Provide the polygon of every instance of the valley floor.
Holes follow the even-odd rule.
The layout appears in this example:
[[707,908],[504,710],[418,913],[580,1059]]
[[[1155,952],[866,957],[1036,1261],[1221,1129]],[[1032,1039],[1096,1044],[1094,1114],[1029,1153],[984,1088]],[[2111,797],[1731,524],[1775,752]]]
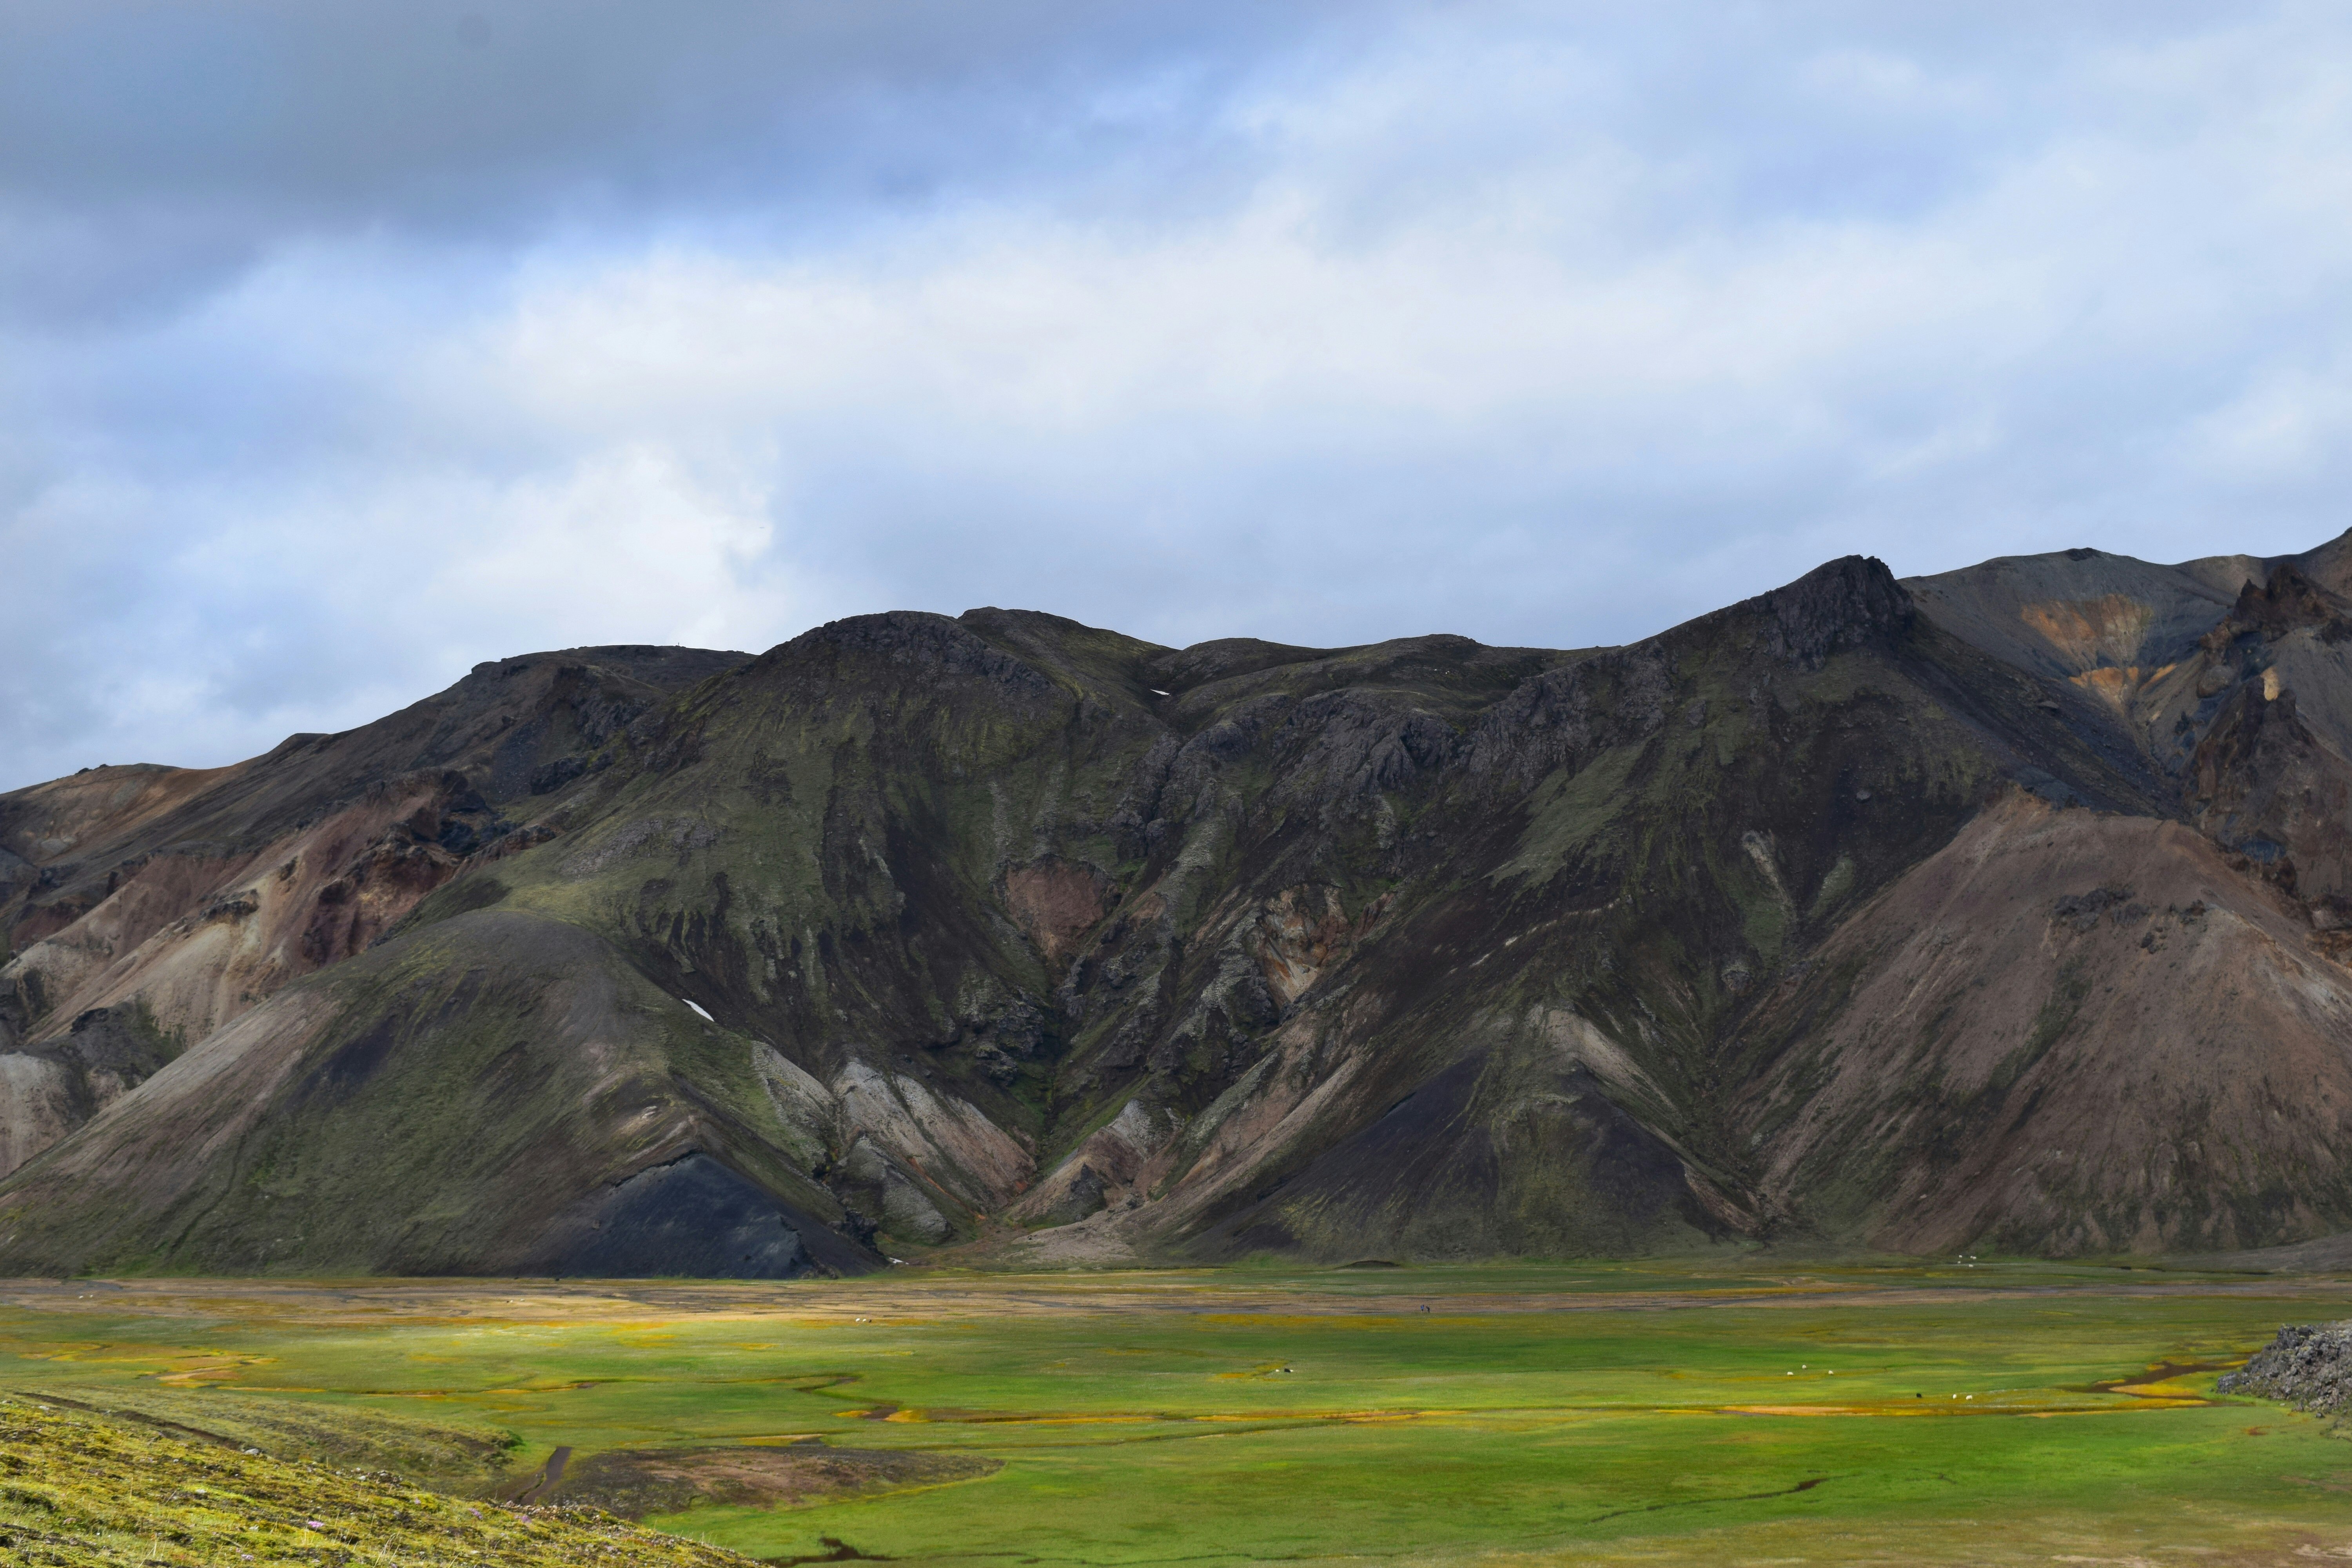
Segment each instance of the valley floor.
[[[2352,1445],[2315,1417],[2213,1394],[2214,1380],[2288,1323],[2352,1317],[2352,1280],[2000,1263],[1809,1265],[1783,1260],[1720,1263],[983,1275],[911,1270],[843,1283],[0,1281],[0,1532],[60,1524],[33,1499],[81,1448],[115,1455],[114,1534],[68,1563],[499,1562],[563,1527],[600,1533],[578,1561],[623,1562],[635,1539],[588,1506],[769,1562],[1187,1564],[1282,1561],[1528,1563],[2301,1563],[2352,1558]],[[278,1499],[269,1531],[172,1525],[233,1508],[173,1467],[276,1468],[213,1485]],[[478,1532],[395,1550],[368,1508]]]

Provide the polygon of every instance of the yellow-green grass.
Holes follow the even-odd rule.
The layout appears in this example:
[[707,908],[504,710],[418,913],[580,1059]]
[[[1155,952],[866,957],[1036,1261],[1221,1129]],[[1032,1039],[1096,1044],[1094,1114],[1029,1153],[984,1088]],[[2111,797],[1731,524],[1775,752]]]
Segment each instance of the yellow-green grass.
[[0,1562],[26,1568],[114,1568],[122,1564],[299,1563],[377,1568],[460,1563],[510,1568],[568,1568],[578,1563],[623,1568],[743,1568],[742,1559],[694,1542],[661,1535],[589,1510],[511,1509],[443,1496],[391,1477],[290,1461],[108,1421],[27,1398],[0,1398]]
[[2352,1447],[2312,1417],[2211,1394],[2215,1376],[2286,1322],[2352,1316],[2346,1281],[2183,1275],[2025,1264],[1933,1268],[1746,1264],[1294,1271],[1248,1269],[1035,1277],[905,1271],[878,1279],[778,1284],[141,1282],[0,1287],[0,1387],[130,1405],[205,1430],[209,1407],[254,1421],[253,1401],[329,1414],[354,1431],[429,1426],[447,1441],[519,1439],[507,1469],[440,1482],[512,1495],[553,1452],[824,1440],[843,1447],[980,1454],[1006,1461],[987,1477],[781,1508],[707,1505],[647,1522],[761,1557],[817,1557],[845,1548],[908,1562],[1242,1563],[1304,1556],[1427,1561],[1974,1563],[2185,1552],[2200,1562],[2291,1562],[2298,1549],[2352,1550]]

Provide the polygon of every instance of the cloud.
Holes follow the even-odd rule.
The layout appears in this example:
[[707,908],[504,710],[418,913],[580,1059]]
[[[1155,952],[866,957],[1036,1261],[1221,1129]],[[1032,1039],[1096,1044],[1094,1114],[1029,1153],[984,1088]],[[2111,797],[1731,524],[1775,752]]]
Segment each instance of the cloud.
[[[2142,6],[1891,17],[1883,8],[1564,7],[1129,8],[1122,18],[1043,5],[697,8],[673,35],[618,10],[482,12],[530,67],[495,105],[467,12],[231,10],[204,42],[146,46],[147,71],[218,58],[206,88],[83,147],[90,110],[135,67],[85,46],[103,26],[58,11],[53,104],[2,108],[31,139],[0,158],[0,202],[40,217],[0,247],[1,541],[33,607],[0,630],[0,784],[127,756],[212,763],[396,707],[484,658],[541,646],[648,639],[762,647],[830,615],[1018,603],[1174,642],[1236,633],[1328,643],[1436,630],[1564,647],[1633,637],[1860,549],[1911,572],[2085,542],[2158,558],[2305,547],[2339,529],[2352,299],[2352,24],[2292,5],[2231,17]],[[388,127],[389,106],[430,103],[446,122]],[[133,255],[144,222],[167,259]]]
[[452,244],[529,245],[552,229],[611,244],[698,217],[813,238],[940,195],[1118,181],[1186,137],[1224,79],[1320,26],[1326,7],[1155,0],[1109,8],[1066,0],[1006,0],[982,8],[956,0],[709,0],[657,10],[616,0],[422,0],[404,5],[239,0],[193,9],[127,0],[27,0],[0,20],[0,227],[5,298],[48,319],[182,308],[293,240],[395,229]]

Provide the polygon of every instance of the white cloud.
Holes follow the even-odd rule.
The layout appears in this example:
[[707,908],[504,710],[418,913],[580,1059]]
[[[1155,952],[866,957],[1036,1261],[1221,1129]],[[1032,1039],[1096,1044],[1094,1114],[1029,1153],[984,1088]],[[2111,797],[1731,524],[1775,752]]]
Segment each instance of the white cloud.
[[2292,6],[2220,25],[2140,10],[2056,27],[2021,11],[1958,33],[1853,15],[1654,9],[1640,25],[1588,12],[1475,6],[1375,14],[1352,35],[1219,72],[1192,53],[1107,70],[1078,100],[1091,152],[1014,183],[948,178],[922,200],[838,198],[826,223],[779,222],[741,194],[501,236],[383,226],[290,236],[195,304],[68,336],[21,333],[0,396],[16,433],[0,471],[20,496],[3,541],[54,606],[0,634],[19,679],[0,716],[18,781],[99,746],[216,762],[291,728],[356,722],[501,653],[585,641],[680,640],[761,647],[831,614],[1024,603],[1171,640],[1237,633],[1339,641],[1436,629],[1559,645],[1634,637],[1858,549],[1915,572],[2083,542],[2158,557],[2303,547],[2333,531],[2352,363],[2352,24]]

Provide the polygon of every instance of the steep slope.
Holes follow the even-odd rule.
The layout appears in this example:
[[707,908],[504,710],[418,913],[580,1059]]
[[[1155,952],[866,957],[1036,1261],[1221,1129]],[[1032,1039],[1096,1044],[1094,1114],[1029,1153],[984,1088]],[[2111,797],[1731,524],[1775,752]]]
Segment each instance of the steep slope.
[[[1553,653],[1432,636],[1335,651],[1233,639],[1175,651],[1037,613],[897,614],[837,622],[676,690],[513,778],[555,779],[544,798],[483,794],[484,826],[438,847],[434,883],[241,1014],[0,1185],[0,1267],[796,1271],[971,1243],[1034,1259],[1627,1253],[1786,1236],[1909,1248],[1993,1244],[2049,1251],[2284,1244],[2352,1226],[2347,1151],[2348,781],[2335,712],[2351,709],[2342,542],[2300,557],[2157,567],[2079,551],[1905,584],[1857,557],[1629,647]],[[89,1053],[151,1072],[189,1005],[159,961],[85,996]],[[221,786],[142,777],[114,809],[142,825],[176,820]],[[79,1036],[54,1006],[19,1057],[53,1061]]]
[[2126,765],[2136,752],[2153,789],[2175,796],[2174,810],[2305,902],[2325,924],[2352,916],[2352,846],[2346,839],[2352,767],[2352,533],[2304,554],[2264,560],[2222,556],[2165,568],[2088,551],[1997,562],[1916,583],[1922,613],[1957,637],[2053,681],[2047,706]]
[[1951,634],[2022,669],[2063,679],[2099,670],[2150,670],[2183,658],[2233,602],[2242,582],[2265,578],[2268,563],[2248,557],[2216,557],[2168,567],[2084,548],[2038,556],[2005,558],[1906,583],[1923,614]]
[[641,647],[572,650],[484,664],[445,693],[341,736],[293,736],[268,754],[226,769],[100,768],[0,797],[0,954],[14,953],[0,970],[0,1171],[10,1170],[187,1044],[205,1037],[292,979],[362,951],[472,855],[529,841],[507,837],[604,757],[607,743],[675,690],[740,664],[747,656]]
[[682,1271],[768,1277],[869,1268],[878,1258],[839,1233],[840,1205],[772,1153],[807,1135],[786,1121],[751,1058],[631,971],[579,927],[486,910],[385,946],[285,991],[184,1053],[20,1174],[0,1222],[0,1247],[58,1258],[60,1268],[420,1273]]
[[2220,1250],[2344,1227],[2352,1209],[2352,975],[2328,960],[2294,901],[2232,870],[2220,848],[2181,824],[2053,809],[2023,796],[2003,802],[1853,916],[1767,1001],[1750,1029],[1769,1066],[1738,1123],[1769,1156],[1759,1185],[1771,1213],[1811,1229],[1907,1251],[2185,1252]]
[[2129,771],[2134,752],[2159,801],[2134,818],[2036,811],[2014,801],[1979,820],[1830,938],[1746,1023],[1742,1075],[1758,1075],[1738,1124],[1767,1156],[1760,1197],[1780,1222],[1902,1249],[1990,1245],[2033,1251],[2193,1250],[2269,1245],[2352,1226],[2346,1126],[2348,917],[2352,917],[2352,667],[2345,662],[2352,534],[2300,555],[2262,561],[2226,556],[2165,569],[2087,551],[1992,563],[1918,584],[1923,613],[1966,640],[2042,672],[2047,710]]

